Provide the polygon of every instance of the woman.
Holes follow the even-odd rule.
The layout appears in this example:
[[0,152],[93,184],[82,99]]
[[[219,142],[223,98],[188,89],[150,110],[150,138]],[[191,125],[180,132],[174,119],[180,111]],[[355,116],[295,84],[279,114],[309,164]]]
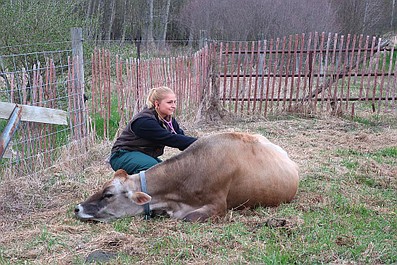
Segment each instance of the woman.
[[124,169],[129,174],[136,174],[153,166],[161,161],[158,157],[163,154],[165,146],[173,147],[181,150],[185,149],[197,139],[193,137],[185,136],[183,131],[177,122],[172,116],[176,107],[176,96],[170,88],[166,87],[158,87],[150,90],[147,98],[146,107],[140,112],[136,114],[119,136],[113,146],[111,151],[110,164],[113,170]]

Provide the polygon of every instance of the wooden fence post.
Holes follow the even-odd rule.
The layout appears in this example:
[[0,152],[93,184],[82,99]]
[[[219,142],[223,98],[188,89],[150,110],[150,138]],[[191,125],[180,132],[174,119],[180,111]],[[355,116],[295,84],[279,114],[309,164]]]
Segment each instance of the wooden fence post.
[[78,85],[82,90],[83,93],[84,91],[84,64],[83,49],[83,45],[82,28],[72,28],[71,30],[72,44],[72,53],[73,57],[78,58],[78,62],[77,69],[75,69],[77,73],[77,79]]
[[72,54],[73,58],[72,61],[74,73],[73,77],[76,90],[79,90],[78,94],[78,98],[76,99],[78,108],[75,115],[81,119],[79,121],[81,126],[80,131],[82,137],[86,136],[87,131],[82,125],[86,125],[86,121],[85,112],[86,112],[85,105],[85,91],[84,86],[85,82],[84,75],[84,64],[83,45],[82,28],[71,28],[72,48]]

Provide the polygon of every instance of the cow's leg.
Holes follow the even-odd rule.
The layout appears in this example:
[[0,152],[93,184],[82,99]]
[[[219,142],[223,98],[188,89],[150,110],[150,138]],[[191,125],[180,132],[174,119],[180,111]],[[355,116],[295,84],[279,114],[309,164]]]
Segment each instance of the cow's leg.
[[226,202],[222,203],[219,203],[215,205],[206,205],[200,208],[190,212],[186,215],[183,218],[184,221],[195,222],[204,222],[209,218],[213,216],[221,216],[225,215],[227,209]]
[[193,222],[203,222],[207,220],[210,216],[208,213],[199,211],[200,210],[196,210],[196,211],[191,212],[184,217],[183,219],[184,221]]

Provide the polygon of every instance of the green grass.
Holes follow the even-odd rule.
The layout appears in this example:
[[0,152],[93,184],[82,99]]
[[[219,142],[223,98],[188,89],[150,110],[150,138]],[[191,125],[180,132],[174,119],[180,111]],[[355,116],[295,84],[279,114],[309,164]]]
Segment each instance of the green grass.
[[[397,262],[397,257],[393,250],[387,245],[395,240],[395,235],[389,233],[385,234],[385,231],[396,228],[396,222],[391,218],[387,219],[362,205],[356,205],[348,199],[336,194],[332,199],[335,209],[328,206],[320,210],[303,213],[292,209],[288,209],[289,214],[294,214],[302,218],[304,222],[300,227],[291,228],[270,228],[260,224],[253,227],[249,224],[242,222],[214,226],[210,224],[197,225],[185,224],[178,227],[178,231],[170,232],[166,230],[165,235],[147,240],[148,254],[154,257],[159,257],[162,264],[184,264],[194,262],[199,257],[203,259],[210,259],[216,256],[216,262],[223,263],[232,261],[231,264],[252,263],[275,264],[332,263],[336,257],[340,260],[351,261],[359,261],[363,263],[369,263],[375,259],[365,252],[370,248],[379,255],[376,260],[383,263],[390,263]],[[282,210],[277,214],[283,215]]]
[[28,243],[29,247],[27,248],[36,248],[40,247],[45,249],[50,252],[54,250],[55,249],[57,245],[65,246],[65,245],[60,237],[53,234],[49,232],[47,227],[44,226],[42,229],[40,234],[30,242]]
[[96,126],[95,131],[97,138],[103,140],[104,138],[108,139],[112,139],[114,138],[119,127],[120,117],[120,116],[117,110],[118,106],[117,99],[116,97],[112,97],[112,100],[110,112],[110,119],[105,119],[98,113],[94,114],[96,115],[92,115],[93,117],[93,122]]
[[132,220],[131,220],[132,218],[130,217],[126,217],[128,218],[119,219],[113,222],[113,226],[114,230],[118,232],[123,233],[127,232],[129,230],[129,226]]
[[394,165],[397,163],[395,158],[397,158],[397,144],[396,146],[388,147],[371,152],[364,152],[351,149],[337,149],[336,154],[344,157],[342,164],[346,167],[350,169],[354,169],[358,167],[358,160],[364,158],[368,159],[372,159],[379,163],[389,164]]
[[369,127],[373,127],[377,125],[379,122],[377,118],[372,116],[369,118],[362,117],[358,116],[354,116],[352,120],[358,123],[363,124]]
[[[393,64],[395,68],[397,61],[397,47],[396,45],[395,50],[393,54],[393,58],[391,58],[391,52],[386,53],[386,68],[384,69],[389,70],[391,67],[391,69],[395,69],[393,68]],[[384,54],[382,54],[381,58],[383,58]]]

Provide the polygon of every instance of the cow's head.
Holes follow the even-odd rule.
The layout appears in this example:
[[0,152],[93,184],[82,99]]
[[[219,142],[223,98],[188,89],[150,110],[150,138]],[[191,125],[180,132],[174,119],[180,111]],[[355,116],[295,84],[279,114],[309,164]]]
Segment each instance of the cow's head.
[[75,208],[75,216],[81,220],[91,220],[105,222],[126,216],[133,216],[143,212],[143,205],[150,202],[151,198],[148,194],[138,191],[140,190],[129,175],[123,170],[118,170],[114,175],[114,177],[104,185],[102,189],[91,196],[85,201],[79,204]]

